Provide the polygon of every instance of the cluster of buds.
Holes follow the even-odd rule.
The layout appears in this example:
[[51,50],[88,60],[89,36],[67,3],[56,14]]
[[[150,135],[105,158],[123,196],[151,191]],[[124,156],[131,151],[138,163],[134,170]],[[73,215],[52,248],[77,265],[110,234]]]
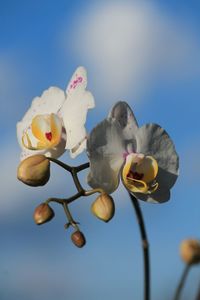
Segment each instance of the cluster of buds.
[[[17,172],[17,176],[19,180],[26,184],[30,186],[41,186],[45,185],[48,181],[50,177],[50,159],[43,155],[40,154],[38,155],[31,156],[25,159],[19,164]],[[49,204],[49,202],[52,201],[60,203],[63,207],[68,219],[68,222],[65,226],[66,229],[71,226],[76,230],[71,234],[71,239],[74,245],[81,249],[86,243],[85,235],[79,230],[78,223],[74,221],[68,208],[68,199],[64,199],[50,198],[50,201],[49,200],[38,205],[35,209],[33,216],[34,221],[37,225],[41,225],[52,220],[55,215],[53,210]],[[91,210],[94,215],[101,220],[105,222],[109,221],[113,218],[115,211],[115,207],[113,199],[110,195],[106,194],[103,190],[99,189],[89,191],[85,191],[82,187],[78,181],[78,185],[79,184],[82,191],[83,196],[91,195],[97,192],[101,193],[91,205]],[[73,168],[68,166],[67,169],[68,171]],[[76,175],[76,177],[77,181],[78,179]]]

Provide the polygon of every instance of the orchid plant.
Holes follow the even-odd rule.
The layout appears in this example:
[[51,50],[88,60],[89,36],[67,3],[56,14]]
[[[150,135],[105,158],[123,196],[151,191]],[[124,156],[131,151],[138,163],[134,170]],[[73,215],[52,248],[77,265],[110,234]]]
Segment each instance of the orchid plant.
[[[21,121],[17,123],[17,133],[18,141],[22,149],[21,160],[18,169],[18,179],[31,186],[45,185],[50,176],[50,162],[54,162],[70,173],[74,181],[77,193],[68,198],[50,198],[36,207],[34,214],[34,222],[39,225],[51,220],[54,216],[54,212],[48,203],[55,202],[62,205],[68,221],[65,225],[66,229],[72,226],[75,230],[71,236],[72,242],[78,247],[83,247],[86,241],[84,235],[80,230],[78,224],[73,218],[69,209],[69,204],[82,196],[88,196],[96,193],[100,194],[92,204],[91,209],[94,215],[107,223],[113,216],[115,209],[113,198],[109,195],[117,189],[121,179],[130,196],[136,212],[140,228],[144,256],[145,278],[145,287],[144,300],[150,300],[150,282],[148,242],[141,210],[137,199],[154,203],[161,203],[170,199],[170,190],[178,177],[179,167],[179,160],[173,143],[166,131],[157,124],[149,124],[139,127],[132,110],[126,102],[119,102],[114,105],[107,118],[100,123],[87,135],[85,127],[87,111],[95,106],[93,96],[87,89],[87,77],[86,70],[79,66],[73,75],[65,91],[55,87],[51,87],[33,100],[32,105]],[[58,157],[68,149],[72,158],[76,158],[85,148],[90,162],[77,166],[70,166],[60,161]],[[79,181],[78,173],[89,167],[88,183],[92,190],[85,190]]]

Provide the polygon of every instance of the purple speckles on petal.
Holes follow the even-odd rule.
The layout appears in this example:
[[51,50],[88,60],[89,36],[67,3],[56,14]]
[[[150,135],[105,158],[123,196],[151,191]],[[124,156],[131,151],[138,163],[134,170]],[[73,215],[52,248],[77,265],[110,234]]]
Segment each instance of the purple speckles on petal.
[[83,79],[83,77],[79,76],[78,78],[74,80],[70,86],[70,89],[75,89],[79,83],[82,83]]

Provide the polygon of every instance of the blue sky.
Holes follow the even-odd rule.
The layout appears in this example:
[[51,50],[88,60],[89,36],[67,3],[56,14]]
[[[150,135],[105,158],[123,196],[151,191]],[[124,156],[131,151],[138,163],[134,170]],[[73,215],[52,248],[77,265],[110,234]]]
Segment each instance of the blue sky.
[[[89,112],[87,123],[88,131],[107,115],[108,111],[117,100],[126,100],[133,109],[140,125],[153,121],[163,126],[173,139],[180,157],[180,176],[172,192],[171,201],[161,205],[141,203],[151,246],[152,300],[171,299],[183,266],[178,251],[181,240],[190,237],[200,238],[200,229],[199,213],[200,207],[198,190],[200,161],[199,154],[200,140],[199,136],[200,58],[200,40],[199,36],[200,20],[200,5],[198,1],[109,1],[22,1],[0,1],[0,88],[1,124],[0,131],[3,141],[1,148],[1,192],[0,227],[1,235],[0,280],[2,285],[0,295],[2,300],[45,299],[94,300],[105,299],[142,299],[143,285],[143,270],[139,236],[137,224],[129,199],[122,187],[113,194],[116,205],[116,215],[110,223],[105,224],[93,217],[90,212],[90,206],[94,198],[82,199],[72,204],[71,208],[87,238],[87,245],[82,249],[76,249],[70,242],[70,232],[64,232],[65,217],[60,208],[54,205],[56,216],[52,222],[41,227],[37,227],[32,220],[32,213],[37,205],[50,196],[67,196],[74,192],[70,177],[57,167],[53,166],[49,183],[43,188],[29,188],[16,180],[16,170],[19,160],[20,151],[16,138],[16,124],[23,116],[34,97],[39,95],[50,86],[57,86],[64,89],[77,66],[84,65],[88,72],[88,86],[95,96],[96,108]],[[200,268],[196,266],[190,274],[183,299],[192,299],[199,283]],[[74,164],[84,163],[88,159],[84,154],[73,162],[65,152],[61,160]],[[87,172],[83,172],[81,176],[83,183]]]

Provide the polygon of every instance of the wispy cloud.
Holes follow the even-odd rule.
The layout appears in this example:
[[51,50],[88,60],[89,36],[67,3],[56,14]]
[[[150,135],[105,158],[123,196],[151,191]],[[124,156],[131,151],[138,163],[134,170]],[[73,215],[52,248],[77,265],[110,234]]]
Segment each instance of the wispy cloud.
[[[92,77],[94,78],[92,83],[102,96],[106,96],[106,101],[110,99],[115,101],[121,98],[124,99],[131,93],[132,96],[140,99],[145,92],[155,79],[162,76],[166,79],[182,78],[184,76],[189,76],[194,74],[200,66],[200,60],[197,55],[200,48],[190,30],[181,23],[163,12],[151,2],[143,1],[104,1],[91,8],[83,17],[76,20],[74,39],[71,44],[74,48],[74,52],[79,56],[81,61],[85,61],[86,65],[90,65],[93,72]],[[65,31],[65,39],[67,39],[67,35]]]

